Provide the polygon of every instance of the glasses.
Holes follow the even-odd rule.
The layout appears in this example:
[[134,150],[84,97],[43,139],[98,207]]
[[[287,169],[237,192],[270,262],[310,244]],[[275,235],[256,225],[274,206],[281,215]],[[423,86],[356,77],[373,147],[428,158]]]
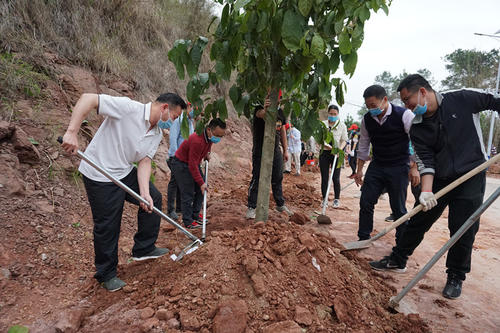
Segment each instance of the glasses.
[[403,99],[402,100],[403,104],[407,105],[407,104],[409,100],[414,94],[418,92],[418,91],[418,90],[411,93]]

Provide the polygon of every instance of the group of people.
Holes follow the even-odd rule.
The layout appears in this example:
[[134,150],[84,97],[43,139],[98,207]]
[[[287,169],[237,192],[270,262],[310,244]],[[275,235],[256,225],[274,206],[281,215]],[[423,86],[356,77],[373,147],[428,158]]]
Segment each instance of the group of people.
[[[348,128],[339,118],[339,108],[334,105],[328,106],[328,118],[323,122],[327,135],[319,156],[322,198],[326,196],[330,171],[333,167],[334,207],[340,206],[340,175],[343,152],[347,154],[352,173],[350,177],[361,187],[358,236],[360,240],[369,239],[373,228],[374,208],[381,194],[387,191],[394,221],[406,214],[406,194],[409,183],[416,198],[415,205],[422,204],[424,210],[397,228],[395,245],[390,255],[370,263],[372,269],[399,272],[405,272],[408,258],[423,239],[424,235],[448,206],[449,210],[448,226],[452,235],[466,220],[482,204],[485,188],[485,171],[471,178],[438,200],[434,194],[462,175],[484,162],[486,154],[482,144],[478,113],[484,110],[500,110],[500,99],[489,94],[468,90],[437,93],[421,75],[413,74],[405,78],[397,88],[405,108],[391,103],[384,88],[378,85],[368,86],[363,95],[368,112],[362,118],[360,129],[356,124]],[[80,165],[79,170],[82,174],[94,221],[95,277],[107,289],[115,292],[126,284],[117,277],[118,241],[124,201],[139,205],[137,230],[131,255],[134,260],[158,258],[168,253],[168,249],[156,247],[161,217],[151,213],[153,206],[161,210],[162,194],[150,181],[152,159],[163,137],[162,129],[169,129],[169,147],[167,163],[171,171],[168,193],[167,210],[169,217],[176,220],[181,212],[184,226],[190,229],[199,228],[202,197],[208,188],[199,164],[204,160],[209,160],[212,145],[218,143],[225,134],[226,124],[219,118],[212,119],[200,134],[194,133],[196,114],[178,94],[168,93],[159,96],[155,101],[145,104],[127,98],[84,93],[75,105],[62,145],[67,152],[75,154],[78,148],[77,134],[82,122],[94,108],[105,118],[86,150],[85,154],[144,198],[149,204],[140,203],[84,161]],[[285,171],[289,171],[292,158],[299,175],[301,163],[301,138],[299,130],[287,122],[282,110],[278,107],[272,168],[271,187],[277,211],[294,214],[285,204],[282,187],[284,161]],[[460,297],[462,282],[470,270],[472,245],[480,224],[478,220],[449,251],[446,264],[448,277],[443,293],[446,298]],[[249,185],[246,218],[255,219],[266,115],[271,103],[267,98],[263,105],[255,106],[252,123],[253,142],[252,155],[252,177]],[[189,135],[186,140],[181,136],[182,110],[188,108]],[[306,141],[306,159],[314,156],[317,148],[313,138]],[[369,161],[369,165],[364,175],[364,164]]]
[[[486,182],[485,171],[474,176],[437,200],[434,194],[461,176],[484,162],[487,158],[482,140],[478,113],[486,109],[500,111],[500,98],[496,98],[491,94],[466,89],[443,93],[436,92],[425,78],[418,74],[412,74],[403,79],[397,89],[405,108],[399,107],[389,102],[384,88],[377,85],[369,86],[363,94],[369,112],[362,118],[357,159],[357,171],[352,177],[361,188],[358,236],[360,240],[369,239],[373,228],[373,211],[379,197],[384,192],[388,192],[393,221],[407,213],[405,205],[408,183],[416,200],[415,205],[422,204],[424,210],[397,228],[395,245],[390,255],[369,263],[373,269],[396,272],[405,272],[408,258],[422,241],[426,233],[448,206],[448,227],[452,236],[482,204]],[[462,284],[471,268],[471,254],[475,236],[479,228],[479,219],[449,250],[446,262],[447,281],[442,293],[444,297],[453,299],[461,296]],[[365,175],[362,166],[371,159]],[[373,150],[370,155],[370,143]]]

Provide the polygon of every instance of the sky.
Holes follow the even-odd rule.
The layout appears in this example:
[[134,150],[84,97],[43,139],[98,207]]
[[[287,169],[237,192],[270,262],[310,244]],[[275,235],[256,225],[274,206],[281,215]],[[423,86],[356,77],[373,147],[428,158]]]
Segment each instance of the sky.
[[340,114],[343,119],[349,114],[357,119],[357,112],[364,101],[362,95],[365,88],[374,83],[374,77],[384,71],[388,71],[395,75],[405,70],[409,73],[413,73],[422,68],[426,68],[431,71],[436,82],[443,80],[448,74],[445,68],[444,56],[459,48],[489,51],[494,48],[500,49],[500,38],[487,37],[474,35],[475,32],[489,34],[494,34],[500,30],[500,0],[394,0],[387,15],[381,10],[377,13],[373,14],[365,24],[365,36],[364,41],[358,52],[358,63],[353,77],[349,79],[345,76],[340,76],[346,80],[347,92]]

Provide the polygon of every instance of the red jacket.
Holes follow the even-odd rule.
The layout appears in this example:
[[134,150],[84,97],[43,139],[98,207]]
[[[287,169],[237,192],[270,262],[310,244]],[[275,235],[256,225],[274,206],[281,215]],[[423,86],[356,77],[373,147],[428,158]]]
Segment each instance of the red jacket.
[[183,141],[183,142],[176,152],[175,156],[179,160],[183,162],[188,164],[189,170],[195,182],[201,187],[204,183],[202,176],[200,172],[199,166],[201,162],[207,155],[210,152],[212,143],[208,138],[205,130],[201,135],[194,133],[190,135],[188,139]]

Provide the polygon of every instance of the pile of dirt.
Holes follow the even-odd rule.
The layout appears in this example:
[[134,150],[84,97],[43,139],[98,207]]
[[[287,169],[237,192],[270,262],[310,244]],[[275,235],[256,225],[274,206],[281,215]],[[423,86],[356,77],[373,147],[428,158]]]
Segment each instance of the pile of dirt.
[[77,297],[85,301],[63,313],[54,327],[62,328],[73,320],[75,328],[85,332],[113,330],[117,331],[174,332],[302,332],[301,327],[310,332],[427,332],[431,330],[415,315],[392,314],[387,307],[387,299],[396,291],[384,283],[377,273],[371,272],[364,262],[358,261],[356,257],[346,258],[340,251],[340,245],[321,233],[312,233],[305,228],[283,221],[277,222],[259,223],[232,231],[213,231],[203,246],[179,262],[174,262],[168,258],[153,261],[120,265],[120,275],[128,284],[123,291],[111,295],[93,283]]

